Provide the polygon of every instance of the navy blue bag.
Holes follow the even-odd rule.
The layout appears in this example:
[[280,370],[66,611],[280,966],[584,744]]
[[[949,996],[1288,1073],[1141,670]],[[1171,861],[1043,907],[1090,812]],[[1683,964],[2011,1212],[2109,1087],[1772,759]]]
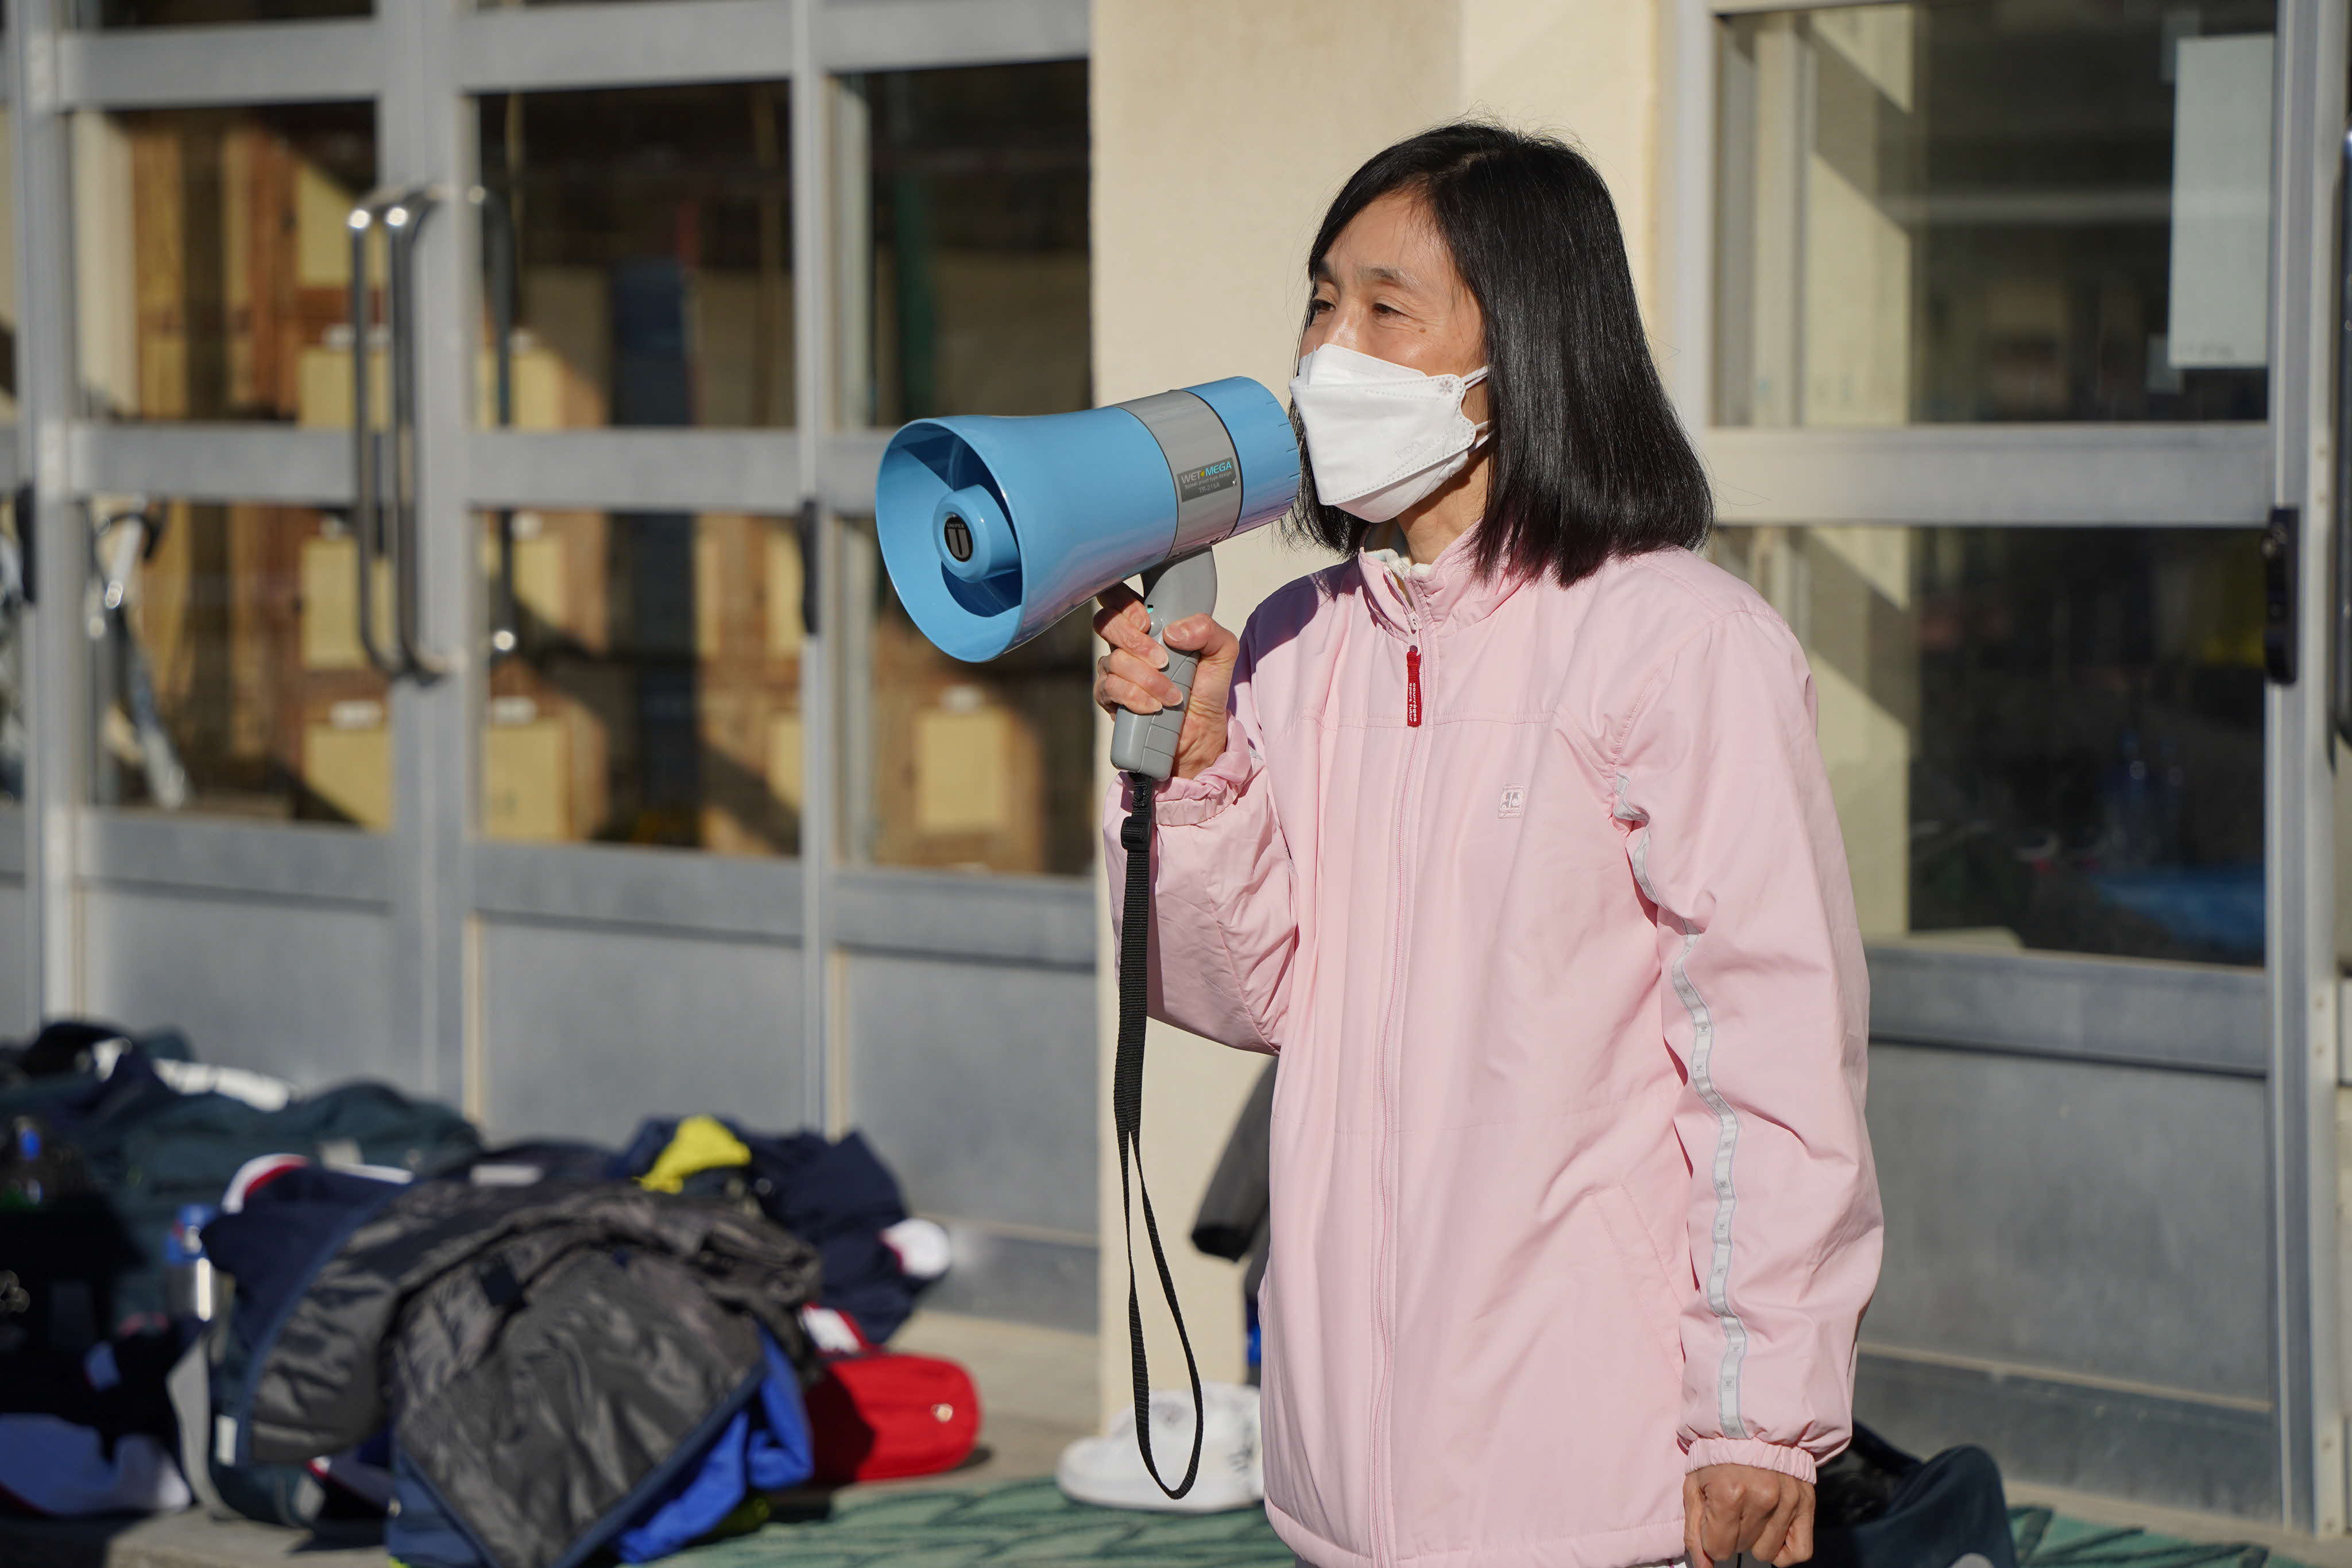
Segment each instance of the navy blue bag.
[[1997,1465],[1989,1454],[1976,1447],[1953,1447],[1924,1461],[1895,1448],[1858,1424],[1852,1447],[1821,1471],[1818,1481],[1814,1565],[1829,1568],[2017,1568],[2004,1489]]

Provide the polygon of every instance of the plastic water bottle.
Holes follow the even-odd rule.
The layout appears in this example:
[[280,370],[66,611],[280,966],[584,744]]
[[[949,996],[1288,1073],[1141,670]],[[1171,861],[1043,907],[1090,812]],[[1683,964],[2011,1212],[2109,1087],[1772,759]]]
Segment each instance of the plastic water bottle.
[[210,1321],[217,1309],[215,1270],[203,1251],[202,1230],[217,1211],[210,1205],[183,1204],[166,1235],[164,1248],[166,1307],[172,1316]]

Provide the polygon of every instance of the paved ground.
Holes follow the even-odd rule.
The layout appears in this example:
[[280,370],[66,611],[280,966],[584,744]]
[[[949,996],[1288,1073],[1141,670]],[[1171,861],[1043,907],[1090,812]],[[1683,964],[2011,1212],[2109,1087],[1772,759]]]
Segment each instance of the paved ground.
[[[905,1563],[911,1541],[960,1543],[949,1555],[958,1563],[1021,1560],[1097,1563],[1140,1562],[1250,1564],[1285,1561],[1254,1514],[1188,1521],[1070,1510],[1047,1488],[1016,1484],[1048,1475],[1066,1443],[1094,1429],[1097,1416],[1097,1342],[1089,1336],[928,1312],[909,1322],[895,1347],[951,1357],[971,1369],[984,1402],[982,1448],[970,1466],[946,1476],[851,1490],[834,1499],[835,1521],[811,1530],[772,1529],[675,1560],[676,1568],[786,1568]],[[0,1568],[384,1568],[384,1552],[373,1538],[338,1539],[186,1514],[155,1519],[47,1523],[0,1521]],[[2012,1504],[2046,1506],[2064,1517],[2033,1559],[2048,1564],[2147,1562],[2151,1568],[2204,1561],[2198,1552],[2149,1555],[2147,1538],[2084,1554],[2074,1544],[2094,1527],[2137,1527],[2179,1542],[2245,1542],[2269,1549],[2273,1567],[2352,1568],[2352,1540],[2321,1542],[2231,1520],[2019,1485],[2011,1488]]]
[[[982,1397],[983,1423],[981,1449],[966,1468],[945,1476],[855,1490],[845,1495],[886,1494],[980,1486],[1050,1475],[1064,1446],[1097,1427],[1097,1343],[1093,1336],[936,1313],[920,1313],[892,1341],[895,1349],[950,1357],[970,1368]],[[240,1521],[217,1521],[192,1512],[150,1519],[42,1522],[0,1520],[0,1568],[383,1568],[386,1556],[373,1534],[337,1539]]]

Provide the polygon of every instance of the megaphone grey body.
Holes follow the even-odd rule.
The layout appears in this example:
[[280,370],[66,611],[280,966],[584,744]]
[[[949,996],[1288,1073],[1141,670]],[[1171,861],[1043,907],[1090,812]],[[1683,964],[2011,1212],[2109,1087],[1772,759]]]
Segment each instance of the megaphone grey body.
[[[1297,496],[1300,454],[1286,412],[1261,384],[1235,377],[1076,413],[1014,418],[963,416],[918,421],[898,431],[886,449],[877,481],[877,529],[895,590],[919,631],[943,651],[968,661],[992,659],[1111,586],[1140,572],[1155,639],[1172,622],[1215,608],[1214,543],[1282,517]],[[1148,716],[1121,712],[1115,724],[1111,760],[1123,770],[1164,779],[1171,769],[1183,715],[1181,704]],[[1189,695],[1195,659],[1171,649],[1167,676]]]

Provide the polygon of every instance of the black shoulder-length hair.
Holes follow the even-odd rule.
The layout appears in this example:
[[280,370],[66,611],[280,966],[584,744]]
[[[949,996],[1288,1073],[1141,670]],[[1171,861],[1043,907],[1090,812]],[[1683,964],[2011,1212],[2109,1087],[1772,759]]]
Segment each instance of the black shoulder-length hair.
[[[1604,182],[1587,160],[1560,141],[1476,120],[1433,128],[1388,148],[1360,167],[1334,200],[1315,237],[1307,268],[1312,280],[1341,231],[1372,201],[1399,191],[1422,196],[1483,317],[1492,423],[1488,502],[1474,544],[1478,570],[1551,575],[1567,586],[1614,557],[1703,543],[1712,521],[1711,488],[1658,377],[1643,327],[1617,215]],[[1292,531],[1339,551],[1356,551],[1371,526],[1318,499],[1310,465],[1304,464]]]

